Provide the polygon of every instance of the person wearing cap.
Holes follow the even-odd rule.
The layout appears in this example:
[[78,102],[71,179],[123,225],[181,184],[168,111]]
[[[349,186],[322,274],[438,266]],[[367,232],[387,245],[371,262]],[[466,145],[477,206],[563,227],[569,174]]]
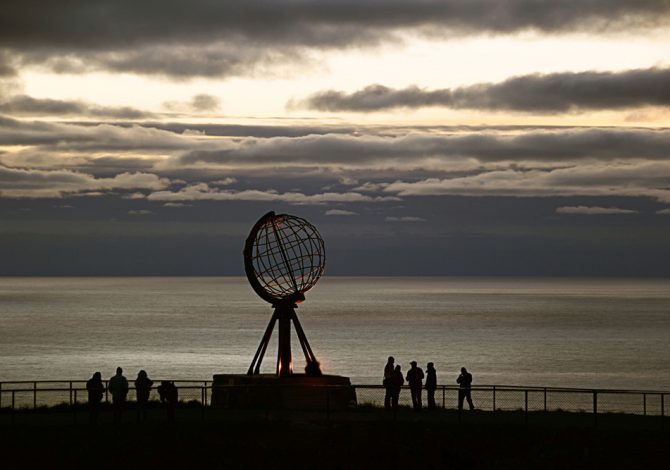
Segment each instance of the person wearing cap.
[[410,361],[411,368],[407,373],[406,379],[410,388],[413,407],[415,411],[419,411],[422,407],[421,396],[422,382],[424,377],[424,373],[422,369],[417,366],[417,361]]
[[393,385],[394,363],[394,356],[389,356],[386,364],[384,368],[383,383],[385,390],[385,394],[384,405],[386,410],[391,410],[392,406]]
[[427,394],[428,409],[435,409],[436,407],[435,399],[434,397],[437,386],[437,382],[436,371],[433,362],[428,362],[426,369],[426,378],[425,387]]

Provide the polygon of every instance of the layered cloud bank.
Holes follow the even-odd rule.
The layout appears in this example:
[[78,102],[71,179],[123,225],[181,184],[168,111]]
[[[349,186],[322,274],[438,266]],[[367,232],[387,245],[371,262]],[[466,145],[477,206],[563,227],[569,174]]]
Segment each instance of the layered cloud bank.
[[354,93],[348,93],[332,90],[318,92],[301,101],[289,103],[292,107],[304,107],[324,111],[346,111],[369,112],[400,108],[443,107],[458,109],[500,110],[532,113],[560,113],[573,111],[618,109],[646,106],[670,106],[670,69],[651,68],[621,72],[594,72],[539,74],[514,77],[497,84],[483,83],[455,89],[426,90],[417,86],[401,89],[394,89],[379,85],[372,85]]
[[[643,197],[670,203],[670,163],[668,159],[670,131],[665,129],[577,128],[538,129],[519,127],[501,130],[453,129],[426,129],[398,135],[399,129],[368,129],[366,134],[328,133],[289,137],[278,127],[276,137],[210,136],[195,128],[193,132],[175,131],[137,124],[130,126],[28,122],[6,119],[0,131],[0,143],[6,150],[0,157],[2,171],[0,178],[3,197],[61,197],[94,191],[142,190],[141,195],[152,201],[241,200],[258,201],[283,201],[298,204],[379,202],[412,197],[453,195],[478,197],[487,196],[536,197],[558,196]],[[317,180],[325,190],[310,192],[288,189],[313,186]],[[283,175],[277,183],[286,190],[278,190],[267,181],[278,175]]]
[[382,42],[399,41],[404,32],[432,37],[456,37],[475,34],[507,34],[529,31],[546,33],[642,31],[668,24],[669,3],[664,0],[566,0],[558,2],[539,2],[535,0],[513,0],[502,2],[486,0],[369,0],[365,1],[317,0],[247,2],[240,0],[216,2],[197,0],[185,3],[175,0],[161,2],[158,8],[155,2],[123,0],[112,2],[102,0],[59,2],[10,1],[4,2],[0,18],[0,45],[12,55],[0,54],[0,72],[6,75],[26,64],[36,64],[58,71],[76,72],[98,70],[179,76],[215,76],[244,74],[261,65],[297,59],[296,51],[376,45]]
[[613,207],[602,207],[594,206],[596,207],[580,206],[563,206],[556,209],[556,213],[561,214],[591,215],[602,215],[625,214],[637,214],[638,211]]

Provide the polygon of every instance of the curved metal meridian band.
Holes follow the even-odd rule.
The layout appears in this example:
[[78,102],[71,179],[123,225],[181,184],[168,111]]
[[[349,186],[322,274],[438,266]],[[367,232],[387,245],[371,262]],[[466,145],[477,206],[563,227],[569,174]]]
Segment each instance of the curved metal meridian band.
[[[247,237],[243,252],[246,275],[250,284],[256,293],[264,300],[274,305],[284,304],[291,305],[305,301],[304,292],[310,289],[320,277],[324,269],[325,255],[323,248],[323,242],[313,226],[303,219],[285,214],[276,215],[272,210],[258,220]],[[303,272],[300,283],[296,278],[293,252],[290,257],[287,250],[299,249],[301,258],[306,258],[299,243],[303,243],[299,238],[287,240],[282,228],[277,225],[279,221],[285,222],[285,218],[291,221],[298,221],[311,229],[305,240],[309,240],[310,245],[314,243],[312,237],[316,236],[320,245],[318,257],[321,263],[317,266],[310,265],[309,278],[309,284],[305,283]],[[268,285],[263,278],[267,268],[261,260],[261,268],[254,263],[268,255],[268,251],[259,253],[261,240],[265,240],[265,249],[269,250],[268,246],[272,246],[278,257],[273,259],[277,270],[273,273],[281,277],[290,289],[276,289]],[[298,231],[288,223],[287,227],[292,231],[293,237],[298,237]],[[313,260],[315,256],[310,254],[309,261]]]
[[245,246],[243,252],[245,268],[245,272],[249,282],[255,292],[263,299],[272,304],[276,303],[278,299],[275,298],[266,291],[257,279],[253,265],[253,248],[258,232],[267,222],[275,217],[275,211],[270,211],[259,219],[253,227],[245,242]]
[[284,246],[284,242],[279,231],[278,232],[277,227],[274,216],[271,219],[272,228],[279,247],[283,263],[290,278],[292,282],[294,288],[294,292],[298,293],[299,289],[294,275],[288,260]]

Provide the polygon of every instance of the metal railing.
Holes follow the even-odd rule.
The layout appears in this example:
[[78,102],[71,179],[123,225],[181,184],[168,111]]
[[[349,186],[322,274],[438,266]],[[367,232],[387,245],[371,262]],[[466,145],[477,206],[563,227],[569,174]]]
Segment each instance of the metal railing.
[[[24,408],[33,408],[66,404],[73,405],[87,402],[86,380],[71,380],[67,381],[51,380],[42,380],[40,381],[10,381],[0,382],[0,409],[5,408],[17,409]],[[211,381],[199,380],[173,380],[179,391],[181,401],[197,401],[207,406],[211,388]],[[103,380],[104,390],[103,402],[110,403],[109,380]],[[157,388],[161,381],[156,379],[150,393],[150,400],[158,400]],[[129,380],[129,390],[128,399],[132,401],[135,389]]]
[[[520,411],[527,415],[534,412],[561,411],[592,414],[596,423],[599,415],[610,413],[621,413],[645,416],[660,416],[663,423],[666,412],[666,398],[670,395],[670,391],[644,390],[627,390],[491,385],[479,385],[471,388],[471,395],[476,409],[486,411]],[[66,381],[14,381],[0,382],[0,409],[7,410],[31,409],[60,405],[78,405],[87,403],[86,380],[70,380]],[[211,403],[213,382],[205,380],[176,380],[180,402],[192,402],[207,408]],[[352,385],[356,392],[357,406],[384,407],[385,388],[380,385]],[[438,386],[435,395],[437,406],[444,409],[458,409],[459,386]],[[412,406],[409,388],[403,387],[399,399],[400,406]],[[154,380],[154,387],[151,391],[150,400],[158,400],[157,387],[161,380]],[[108,381],[103,381],[105,388],[104,402],[110,402],[111,398],[108,391]],[[128,396],[129,401],[133,401],[135,394],[132,382]],[[426,391],[422,390],[423,402],[426,406]],[[223,388],[239,388],[243,386],[228,385]]]

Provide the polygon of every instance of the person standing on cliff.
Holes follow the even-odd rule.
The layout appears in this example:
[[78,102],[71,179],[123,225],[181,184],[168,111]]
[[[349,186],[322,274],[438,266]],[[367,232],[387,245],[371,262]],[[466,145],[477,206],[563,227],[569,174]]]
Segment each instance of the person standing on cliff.
[[420,411],[422,407],[422,401],[421,394],[422,384],[424,377],[424,373],[422,369],[417,367],[417,361],[411,361],[410,363],[411,367],[406,376],[407,381],[410,388],[413,407],[414,411]]
[[400,365],[396,365],[391,380],[390,378],[391,385],[390,385],[392,392],[392,404],[391,404],[393,411],[397,411],[400,393],[404,380]]
[[91,378],[86,382],[86,387],[88,394],[89,418],[89,423],[95,425],[97,423],[99,412],[100,404],[102,400],[105,389],[104,385],[102,381],[100,372],[95,372]]
[[457,379],[457,383],[460,385],[458,397],[458,407],[459,411],[462,411],[464,398],[468,403],[470,410],[474,410],[474,405],[471,396],[471,390],[472,376],[465,367],[461,367],[461,373]]
[[112,395],[112,399],[114,412],[114,422],[119,423],[120,422],[128,391],[128,380],[122,375],[123,371],[121,367],[117,367],[116,371],[116,375],[110,378],[108,387],[109,391]]
[[386,364],[384,368],[383,383],[384,388],[385,386],[385,393],[384,404],[385,410],[392,410],[393,381],[394,367],[394,361],[395,361],[393,356],[389,356]]
[[147,372],[144,370],[140,370],[135,383],[137,406],[137,420],[146,420],[147,416],[147,407],[153,382],[148,376]]
[[426,378],[425,387],[427,394],[428,409],[436,409],[435,397],[434,397],[437,386],[436,370],[434,366],[433,362],[428,362],[426,369]]

